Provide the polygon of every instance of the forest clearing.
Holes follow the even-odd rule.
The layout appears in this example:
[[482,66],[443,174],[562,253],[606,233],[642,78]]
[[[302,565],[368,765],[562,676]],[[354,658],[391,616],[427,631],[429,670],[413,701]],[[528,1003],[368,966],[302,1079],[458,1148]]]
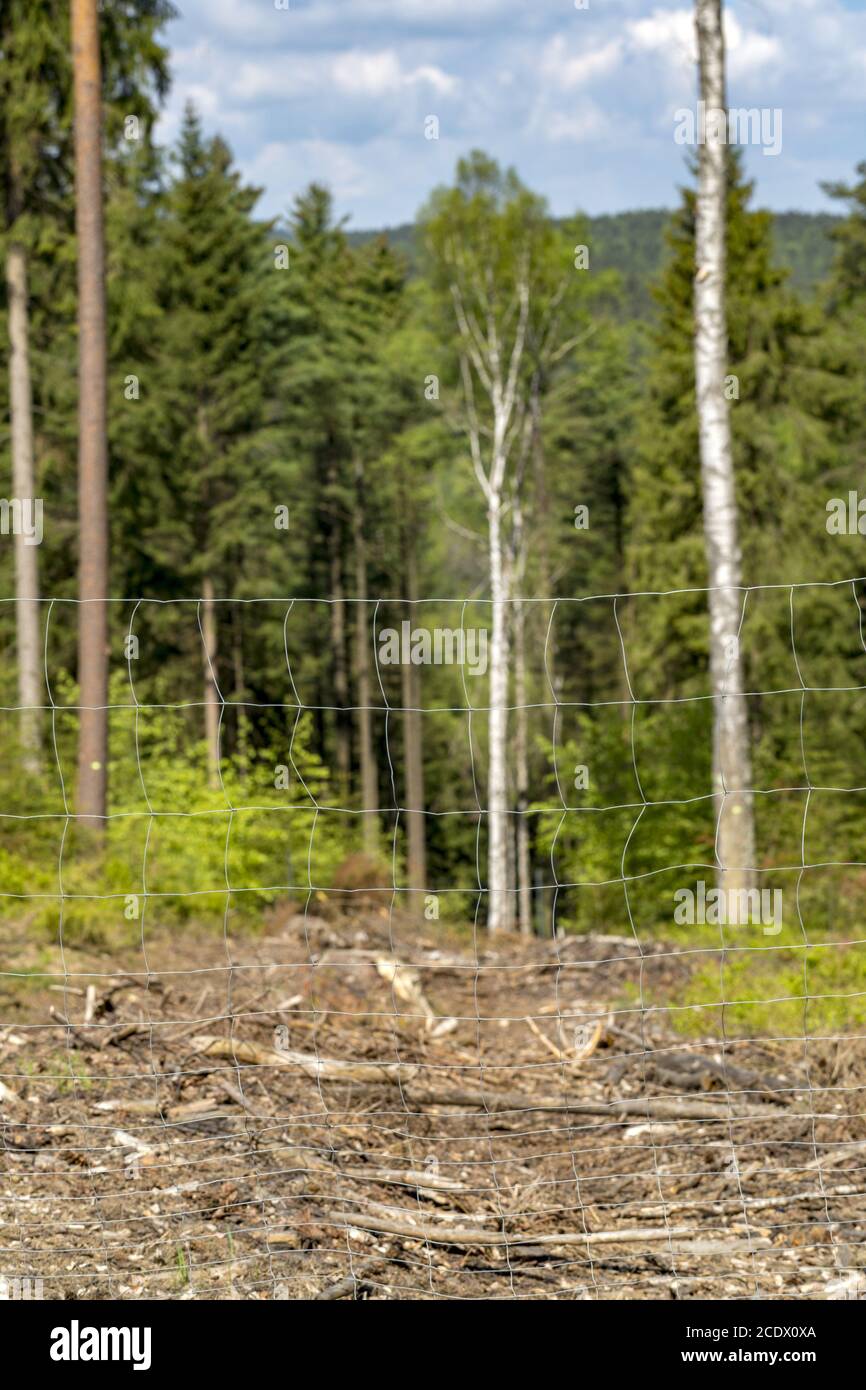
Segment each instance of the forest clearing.
[[[667,1305],[695,1335],[747,1343],[756,1305],[866,1300],[866,165],[860,121],[866,36],[859,0],[823,0],[792,17],[781,0],[0,0],[0,1303],[88,1304],[89,1335],[53,1327],[50,1360],[134,1360],[164,1370],[131,1335],[188,1303],[542,1301]],[[150,1305],[101,1341],[95,1324],[122,1302]],[[259,1344],[234,1320],[211,1341],[215,1355]],[[620,1368],[642,1338],[610,1336]],[[211,1344],[182,1338],[199,1375]],[[677,1361],[680,1323],[653,1350]]]
[[76,948],[66,954],[67,983],[5,997],[0,1049],[6,1127],[3,1236],[10,1276],[26,1270],[62,1298],[290,1298],[842,1299],[860,1296],[866,1193],[861,1178],[866,1119],[857,1101],[864,1080],[862,1049],[843,1035],[739,1037],[744,1028],[720,1029],[721,1008],[691,1007],[700,1020],[684,1033],[678,1011],[694,967],[679,946],[600,934],[534,942],[429,932],[369,901],[321,916],[318,910],[275,914],[264,936],[234,940],[150,932],[147,975],[135,950],[124,958]]

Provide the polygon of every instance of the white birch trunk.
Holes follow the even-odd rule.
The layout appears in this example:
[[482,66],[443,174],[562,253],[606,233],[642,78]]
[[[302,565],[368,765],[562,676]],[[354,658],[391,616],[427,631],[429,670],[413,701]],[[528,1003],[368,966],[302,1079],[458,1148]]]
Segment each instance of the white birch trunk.
[[488,512],[489,561],[492,605],[492,619],[489,657],[488,786],[488,927],[490,931],[508,929],[511,919],[511,907],[509,899],[508,843],[507,724],[509,646],[507,605],[508,583],[502,536],[502,494],[492,490],[489,500]]
[[[28,500],[36,512],[31,375],[30,371],[27,257],[23,247],[12,242],[7,250],[6,271],[10,349],[9,378],[13,496],[23,504]],[[39,770],[41,741],[42,667],[39,600],[38,548],[22,529],[14,537],[17,663],[18,673],[19,734],[25,769],[31,772]]]
[[738,640],[742,602],[740,558],[729,409],[725,393],[727,334],[725,306],[726,250],[726,142],[713,127],[712,110],[726,111],[721,0],[695,0],[700,72],[700,92],[707,114],[707,139],[699,148],[699,184],[696,215],[695,329],[694,351],[705,535],[710,591],[710,668],[714,715],[713,740],[713,786],[717,816],[718,885],[726,890],[747,887],[754,881],[755,848],[748,721]]
[[[525,607],[521,596],[515,600],[514,610],[515,686],[516,726],[515,752],[517,804],[516,853],[519,928],[523,936],[533,935],[532,914],[532,892],[528,811],[529,791],[528,730],[528,713],[526,701]],[[522,575],[523,564],[519,567]]]

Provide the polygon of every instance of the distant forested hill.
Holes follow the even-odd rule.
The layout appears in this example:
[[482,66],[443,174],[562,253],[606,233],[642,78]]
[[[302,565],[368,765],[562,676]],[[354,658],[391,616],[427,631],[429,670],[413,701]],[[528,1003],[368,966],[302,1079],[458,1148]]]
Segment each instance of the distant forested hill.
[[[636,317],[647,317],[652,311],[651,285],[660,272],[666,257],[664,233],[671,212],[664,209],[649,209],[588,218],[591,265],[598,269],[614,268],[622,275],[628,301]],[[822,213],[787,212],[775,215],[774,221],[777,262],[790,270],[792,284],[801,294],[810,295],[828,272],[833,253],[829,230],[841,220],[832,214]],[[389,244],[400,249],[413,261],[415,257],[415,228],[412,223],[384,230]],[[378,235],[377,231],[351,231],[348,240],[356,246]]]

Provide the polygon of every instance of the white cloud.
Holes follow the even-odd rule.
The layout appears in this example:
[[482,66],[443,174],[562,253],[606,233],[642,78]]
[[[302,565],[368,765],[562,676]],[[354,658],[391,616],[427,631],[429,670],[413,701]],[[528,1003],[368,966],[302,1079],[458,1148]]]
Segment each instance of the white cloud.
[[455,79],[433,65],[423,65],[405,72],[394,50],[370,53],[355,49],[338,56],[332,63],[331,74],[337,89],[350,95],[380,96],[422,83],[429,85],[438,93],[448,93],[456,87]]
[[566,89],[577,87],[612,72],[620,62],[622,45],[619,39],[613,39],[597,49],[570,55],[564,38],[561,34],[554,37],[546,46],[542,56],[541,67],[542,74],[549,80]]
[[439,94],[451,93],[457,86],[457,80],[440,69],[429,65],[422,65],[406,76],[409,84],[426,83],[435,89]]
[[261,147],[246,171],[251,182],[267,185],[273,189],[284,188],[283,206],[287,208],[293,196],[307,186],[312,179],[328,184],[338,201],[347,202],[366,196],[368,182],[368,173],[363,160],[354,156],[341,144],[325,140],[310,139],[297,141],[272,141]]
[[[693,10],[680,8],[671,10],[656,10],[646,18],[631,21],[625,26],[634,51],[656,55],[672,67],[693,69],[697,60],[697,50]],[[732,11],[726,9],[724,21],[728,77],[734,81],[767,71],[780,62],[784,50],[779,39],[744,27]]]
[[253,61],[244,61],[238,66],[233,65],[228,76],[230,95],[242,102],[257,102],[261,100],[285,97],[320,91],[320,74],[313,63],[293,64],[288,55],[278,54],[271,58]]
[[779,38],[761,34],[755,31],[745,29],[733,14],[729,11],[726,15],[725,30],[729,78],[734,82],[757,76],[769,80],[775,78],[783,58],[783,47]]
[[693,13],[691,9],[657,10],[645,18],[627,22],[626,29],[631,46],[635,51],[660,55],[668,64],[678,66],[694,64],[696,56],[696,44]]

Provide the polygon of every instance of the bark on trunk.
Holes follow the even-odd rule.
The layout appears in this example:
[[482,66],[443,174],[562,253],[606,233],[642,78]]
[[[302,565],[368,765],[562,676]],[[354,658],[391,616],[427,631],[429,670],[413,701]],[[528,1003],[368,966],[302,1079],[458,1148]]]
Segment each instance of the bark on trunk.
[[532,914],[532,889],[530,843],[528,811],[529,797],[528,732],[528,712],[526,703],[525,622],[525,607],[519,596],[514,605],[515,702],[516,710],[515,764],[517,812],[516,841],[516,855],[518,914],[520,933],[526,936],[533,935]]
[[355,462],[356,499],[353,514],[353,535],[355,558],[356,597],[355,650],[356,685],[358,696],[358,732],[361,781],[363,846],[366,854],[375,857],[379,848],[378,800],[378,777],[373,747],[371,700],[370,660],[368,625],[366,546],[364,532],[363,483],[363,467],[359,459]]
[[489,561],[491,584],[492,614],[489,667],[488,772],[488,927],[491,932],[509,928],[512,918],[509,888],[508,855],[507,716],[509,643],[507,603],[508,585],[502,534],[502,494],[492,492],[488,508]]
[[218,789],[220,785],[220,699],[217,680],[218,643],[213,581],[209,576],[203,580],[201,610],[201,619],[203,646],[203,668],[206,744],[209,788]]
[[710,590],[710,666],[714,713],[713,746],[713,785],[718,816],[717,847],[719,886],[729,891],[750,887],[754,881],[755,849],[748,721],[738,640],[742,598],[739,588],[741,575],[730,422],[725,390],[727,335],[725,304],[727,146],[713,126],[711,112],[726,110],[721,0],[695,0],[700,72],[700,94],[708,115],[706,140],[699,147],[699,184],[696,217],[695,328],[695,370],[706,547]]
[[105,822],[107,791],[108,714],[108,533],[106,405],[106,330],[101,132],[101,79],[97,0],[72,0],[71,20],[74,78],[76,221],[78,262],[79,464],[78,492],[79,514],[79,654],[80,711],[78,765],[78,810],[84,826],[99,827]]
[[[426,857],[425,804],[422,739],[422,722],[419,710],[420,702],[420,685],[417,667],[410,663],[404,663],[401,668],[402,701],[404,708],[404,744],[406,809],[405,813],[408,842],[408,880],[410,889],[419,895],[426,887]],[[417,573],[413,540],[404,532],[404,543],[407,604],[405,617],[411,622],[414,618],[416,609],[412,601],[417,598]]]
[[[28,268],[26,251],[22,245],[12,242],[7,250],[6,275],[10,348],[9,381],[13,494],[23,508],[28,502],[35,512],[36,496],[33,439],[32,393],[29,350]],[[19,723],[19,736],[25,770],[32,773],[39,771],[41,746],[42,664],[39,594],[38,549],[34,536],[25,534],[23,527],[14,537]],[[10,195],[10,221],[20,214],[20,198],[14,188]]]
[[530,391],[530,449],[533,475],[536,522],[536,532],[541,538],[537,559],[541,592],[545,599],[543,610],[544,616],[546,677],[552,690],[556,690],[556,632],[551,620],[553,609],[552,595],[554,591],[550,563],[550,540],[552,533],[550,518],[550,504],[541,420],[541,387],[540,372],[534,371]]

